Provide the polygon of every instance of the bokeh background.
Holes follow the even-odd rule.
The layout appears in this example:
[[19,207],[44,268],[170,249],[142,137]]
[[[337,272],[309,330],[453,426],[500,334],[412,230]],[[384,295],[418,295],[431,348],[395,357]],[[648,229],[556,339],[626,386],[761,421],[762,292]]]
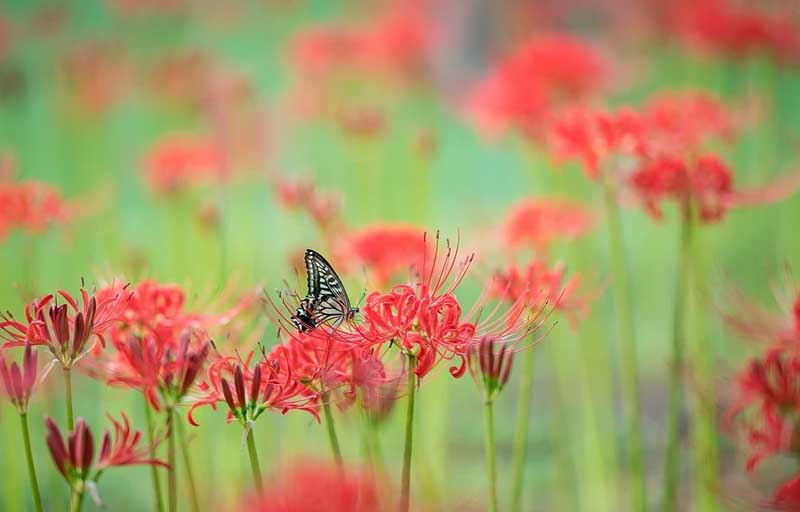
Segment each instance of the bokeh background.
[[[480,255],[461,291],[474,297],[492,271],[512,258],[494,236],[510,205],[525,197],[563,197],[591,210],[597,229],[576,240],[555,243],[549,255],[598,291],[589,315],[575,326],[562,320],[537,349],[525,496],[526,510],[619,510],[629,489],[624,478],[617,348],[601,192],[574,164],[557,162],[543,144],[513,130],[487,135],[467,112],[469,93],[516,44],[538,34],[568,33],[595,47],[609,69],[590,100],[605,106],[638,105],[657,92],[699,88],[720,99],[742,123],[738,137],[719,149],[741,184],[759,184],[796,166],[800,116],[800,58],[760,45],[720,48],[686,32],[674,17],[683,2],[481,1],[379,2],[291,0],[230,1],[126,0],[55,2],[3,0],[0,17],[0,180],[45,182],[64,203],[36,226],[12,226],[0,238],[0,306],[19,315],[32,296],[117,279],[135,282],[143,278],[181,284],[198,307],[212,303],[223,291],[303,285],[296,269],[298,251],[310,246],[325,251],[336,237],[379,222],[408,223],[455,239]],[[798,265],[800,199],[792,198],[766,207],[732,210],[724,221],[702,229],[702,250],[709,282],[704,325],[713,350],[720,411],[730,398],[731,376],[752,348],[724,328],[714,298],[732,284],[769,303],[773,278]],[[673,287],[678,246],[678,217],[672,208],[657,222],[641,208],[625,207],[623,217],[641,369],[645,452],[651,503],[660,496]],[[414,499],[433,510],[482,510],[485,494],[481,400],[470,379],[451,380],[444,365],[425,381],[420,391],[414,471]],[[250,484],[239,428],[224,424],[222,412],[198,412],[201,428],[190,428],[196,476],[208,511],[234,503]],[[258,441],[264,472],[301,455],[328,457],[324,430],[305,415],[293,413],[259,422]],[[5,402],[0,408],[0,509],[30,508],[14,410]],[[54,373],[31,409],[32,433],[41,487],[46,503],[66,502],[67,490],[45,451],[42,417],[45,412],[61,419],[59,376]],[[343,66],[334,56],[344,42],[302,43],[302,35],[314,30],[385,31],[393,12],[408,17],[367,65]],[[144,425],[140,396],[79,375],[75,380],[76,411],[93,425],[103,425],[106,412],[128,411],[136,425]],[[147,510],[151,505],[148,468],[132,467],[105,474],[99,490],[109,510]],[[516,396],[515,376],[496,406],[501,507],[507,501]],[[721,464],[725,489],[769,488],[774,477],[744,473],[745,450],[720,429]],[[380,435],[389,471],[399,473],[403,417],[396,411]],[[360,460],[358,418],[341,415],[340,435],[347,460]],[[301,183],[312,184],[321,197],[318,212],[293,207],[286,194]],[[799,8],[791,2],[762,2],[753,9],[798,27]],[[374,285],[353,265],[345,276],[352,298]],[[248,339],[274,343],[275,328],[255,320]],[[332,227],[319,222],[333,211],[344,221]],[[689,508],[691,490],[684,486],[680,503]],[[780,463],[770,471],[787,474]]]

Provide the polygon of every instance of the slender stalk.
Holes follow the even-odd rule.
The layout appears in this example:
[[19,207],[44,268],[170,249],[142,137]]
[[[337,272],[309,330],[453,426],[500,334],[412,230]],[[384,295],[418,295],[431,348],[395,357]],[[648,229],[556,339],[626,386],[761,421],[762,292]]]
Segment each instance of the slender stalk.
[[533,387],[534,359],[534,350],[525,350],[522,355],[522,362],[516,424],[513,445],[513,470],[512,481],[511,512],[517,512],[521,511],[523,485],[526,462],[528,425]]
[[[190,497],[192,504],[192,510],[196,512],[200,510],[198,495],[192,468],[190,454],[182,423],[180,421],[176,422],[178,435],[181,447],[182,456],[190,492]],[[173,414],[175,414],[173,409]]]
[[410,487],[411,459],[413,440],[413,425],[416,385],[416,377],[415,373],[416,363],[416,356],[408,354],[408,359],[409,363],[408,370],[408,396],[405,429],[405,438],[402,473],[401,488],[401,499],[400,512],[406,512],[409,510],[410,502]]
[[74,429],[74,423],[73,408],[72,397],[71,374],[71,368],[63,367],[64,378],[65,398],[67,421],[67,427],[70,432]]
[[82,507],[84,492],[84,487],[81,482],[80,488],[73,487],[70,502],[70,512],[79,512]]
[[31,448],[30,437],[27,419],[27,413],[20,413],[20,421],[24,444],[30,483],[32,496],[34,503],[34,507],[37,512],[42,512],[42,505],[32,452]]
[[486,459],[489,490],[489,497],[488,508],[489,512],[495,512],[498,510],[497,503],[496,478],[496,464],[494,440],[493,403],[491,399],[487,399],[484,404],[485,436]]
[[622,368],[622,391],[625,405],[628,469],[632,490],[632,512],[646,511],[645,478],[642,457],[642,445],[640,411],[639,377],[637,349],[634,336],[629,287],[620,213],[615,193],[607,177],[603,181],[608,231],[610,245],[616,320],[619,332]]
[[167,409],[166,413],[167,429],[168,453],[168,512],[177,512],[177,493],[176,470],[174,415],[172,409]]
[[253,428],[251,427],[247,434],[247,445],[251,468],[255,486],[259,496],[263,496],[263,483],[259,461],[254,438]]
[[334,420],[329,401],[329,396],[326,392],[323,396],[323,411],[328,435],[335,462],[339,468],[342,468],[343,464],[338,438],[336,433]]
[[719,476],[716,419],[716,412],[713,394],[714,381],[713,368],[713,348],[704,332],[702,321],[702,298],[704,290],[702,259],[700,255],[697,236],[697,220],[696,213],[692,212],[688,242],[690,255],[686,327],[687,345],[691,347],[698,388],[694,394],[695,402],[694,418],[695,474],[695,493],[696,503],[695,510],[702,512],[718,510]]
[[681,232],[673,310],[672,359],[670,368],[669,397],[667,419],[667,438],[665,455],[663,512],[670,512],[676,509],[679,481],[680,430],[681,414],[683,403],[683,383],[685,340],[685,329],[684,320],[686,304],[686,293],[688,264],[690,248],[691,218],[687,210],[681,217]]
[[[155,465],[151,465],[150,467],[156,510],[158,512],[163,512],[164,507],[161,489],[161,484],[158,469]],[[151,446],[151,457],[155,458],[154,436],[155,437],[152,411],[146,399],[145,398],[144,403],[148,434],[148,439]]]

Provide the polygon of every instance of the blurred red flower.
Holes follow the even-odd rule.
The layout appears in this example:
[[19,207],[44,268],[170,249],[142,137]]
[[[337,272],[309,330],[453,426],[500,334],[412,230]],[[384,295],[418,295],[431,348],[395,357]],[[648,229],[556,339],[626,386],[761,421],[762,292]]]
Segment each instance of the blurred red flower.
[[341,213],[341,198],[337,191],[320,189],[311,179],[303,177],[293,179],[285,176],[277,177],[274,187],[274,192],[280,205],[288,209],[305,211],[315,223],[323,236],[329,236],[335,226],[340,231],[345,223]]
[[0,242],[4,239],[10,230],[15,228],[22,229],[35,233],[39,233],[54,225],[64,224],[70,220],[73,215],[73,208],[56,188],[46,183],[34,181],[10,181],[0,174]]
[[529,137],[539,138],[546,134],[550,117],[560,108],[569,103],[586,98],[601,88],[607,77],[608,72],[606,64],[596,49],[581,40],[565,34],[535,36],[520,44],[508,55],[500,60],[486,78],[475,88],[467,102],[467,111],[483,133],[492,134],[515,127]]
[[144,179],[154,192],[162,194],[174,193],[199,184],[214,184],[224,181],[227,177],[226,154],[216,142],[207,137],[184,135],[171,135],[156,142],[145,154],[143,164]]
[[791,17],[779,10],[772,12],[767,11],[763,3],[756,4],[726,0],[685,0],[677,4],[674,16],[676,27],[679,33],[690,42],[697,43],[707,49],[727,55],[733,58],[745,57],[756,52],[765,52],[777,60],[787,62],[796,62],[800,56],[800,27]]
[[792,512],[800,510],[800,475],[796,475],[782,483],[774,492],[772,500],[772,505],[776,510],[788,512]]
[[407,272],[413,268],[420,270],[429,247],[422,229],[415,226],[403,224],[374,224],[348,233],[338,243],[338,260],[348,262],[349,268],[358,268],[363,265],[370,271],[376,288],[382,288],[401,272]]
[[559,239],[572,240],[587,234],[592,228],[594,223],[592,213],[581,205],[564,200],[548,198],[544,199],[525,198],[510,207],[507,213],[501,231],[504,245],[511,250],[517,250],[526,244],[538,251],[546,252],[552,242]]
[[272,484],[267,488],[263,498],[251,500],[237,506],[234,510],[249,510],[263,512],[372,512],[380,510],[387,510],[392,507],[380,493],[382,486],[378,483],[372,473],[352,467],[343,469],[330,464],[306,461],[281,470],[270,480]]
[[65,81],[77,103],[80,107],[91,113],[102,113],[110,109],[117,102],[128,87],[131,81],[131,71],[130,66],[121,46],[114,43],[95,41],[71,48],[64,56],[62,66],[64,73]]

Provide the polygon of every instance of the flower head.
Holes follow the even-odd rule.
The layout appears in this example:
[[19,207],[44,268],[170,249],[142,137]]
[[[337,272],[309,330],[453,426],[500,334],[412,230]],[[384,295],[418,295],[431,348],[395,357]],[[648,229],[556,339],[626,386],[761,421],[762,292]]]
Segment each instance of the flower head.
[[33,351],[30,343],[26,343],[23,354],[23,358],[21,366],[16,362],[11,363],[9,366],[1,351],[0,354],[0,375],[4,389],[13,406],[22,414],[27,413],[28,409],[28,404],[35,386],[41,380],[37,380],[37,356]]
[[183,135],[173,135],[156,142],[148,151],[144,158],[143,169],[145,180],[155,193],[164,194],[173,193],[198,184],[214,184],[224,180],[226,176],[226,155],[216,142],[207,137]]
[[591,212],[580,205],[561,200],[551,199],[524,199],[514,204],[508,211],[504,223],[501,229],[504,244],[510,249],[515,250],[524,245],[528,245],[538,250],[546,252],[550,244],[557,239],[573,240],[589,232],[593,224],[593,218]]
[[73,208],[62,196],[58,190],[49,184],[35,181],[15,181],[7,180],[0,176],[0,240],[2,240],[10,230],[16,228],[35,233],[41,232],[53,225],[65,224],[73,215]]
[[506,343],[497,343],[492,338],[485,336],[479,340],[478,345],[469,347],[467,358],[467,364],[473,379],[483,389],[486,401],[491,401],[505,386],[510,376],[514,353]]
[[297,511],[312,512],[369,512],[389,509],[389,505],[381,496],[379,484],[371,473],[350,467],[344,471],[336,466],[323,463],[306,461],[280,471],[275,477],[262,498],[247,503],[236,510],[244,509],[256,511],[285,512]]
[[378,288],[385,286],[391,278],[402,272],[406,273],[414,267],[420,268],[423,263],[428,247],[424,232],[415,226],[399,224],[375,224],[352,232],[343,238],[339,244],[340,260],[348,262],[355,267],[363,265],[370,271]]
[[[0,325],[0,337],[6,340],[5,347],[22,346],[27,342],[34,346],[39,345],[45,346],[64,368],[70,368],[93,348],[95,339],[105,346],[105,333],[119,320],[122,309],[130,296],[125,287],[112,296],[104,297],[100,300],[82,288],[80,302],[61,289],[57,295],[51,294],[35,300],[25,307],[25,321],[17,321],[11,315],[6,315]],[[58,304],[58,298],[65,300],[63,304]]]
[[102,472],[111,467],[143,464],[147,465],[168,466],[164,462],[151,457],[149,447],[140,445],[142,432],[132,430],[127,416],[123,412],[121,422],[109,416],[109,420],[115,425],[113,437],[108,431],[104,433],[97,460],[94,460],[95,448],[93,434],[83,418],[78,418],[73,429],[65,438],[52,418],[47,417],[45,423],[47,432],[46,441],[52,458],[59,472],[72,487],[81,486],[90,481],[96,481]]

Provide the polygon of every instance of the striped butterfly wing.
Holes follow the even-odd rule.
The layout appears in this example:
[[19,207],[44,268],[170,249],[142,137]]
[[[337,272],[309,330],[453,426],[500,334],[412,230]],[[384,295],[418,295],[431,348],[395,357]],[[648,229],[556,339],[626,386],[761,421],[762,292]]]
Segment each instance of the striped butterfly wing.
[[292,319],[301,332],[310,330],[321,324],[331,322],[334,328],[340,325],[355,313],[343,284],[341,280],[332,267],[325,258],[315,251],[307,248],[304,258],[307,274],[307,281],[308,291]]

